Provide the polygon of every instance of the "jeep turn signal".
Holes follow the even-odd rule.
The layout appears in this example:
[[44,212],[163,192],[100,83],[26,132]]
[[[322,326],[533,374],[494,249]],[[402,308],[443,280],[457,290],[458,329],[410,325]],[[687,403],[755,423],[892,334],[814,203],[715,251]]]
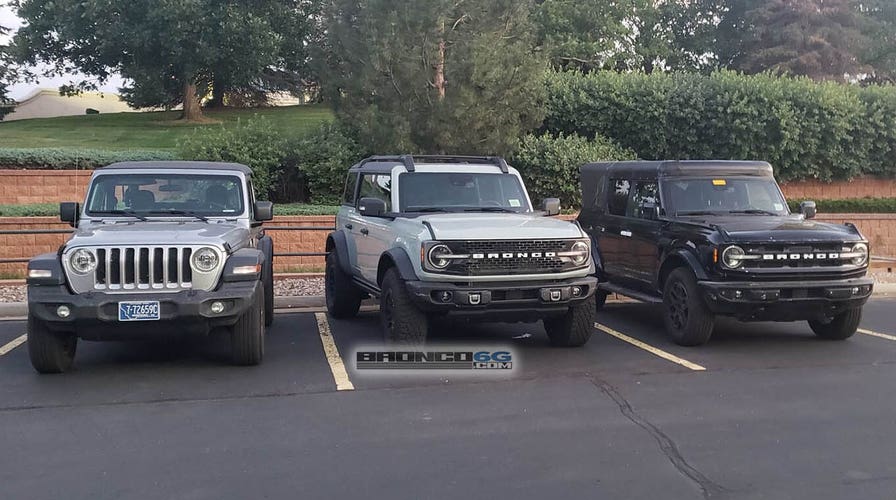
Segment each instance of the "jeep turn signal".
[[243,275],[256,274],[261,272],[262,266],[260,263],[255,265],[241,266],[234,267],[232,273],[234,275]]

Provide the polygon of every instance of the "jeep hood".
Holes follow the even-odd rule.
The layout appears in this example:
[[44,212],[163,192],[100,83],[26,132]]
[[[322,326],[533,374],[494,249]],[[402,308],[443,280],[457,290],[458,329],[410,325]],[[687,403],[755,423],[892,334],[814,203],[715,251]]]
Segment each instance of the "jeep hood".
[[248,239],[248,229],[232,224],[225,223],[185,222],[175,222],[167,221],[161,222],[147,221],[149,222],[107,223],[95,223],[78,229],[66,244],[67,247],[84,246],[96,247],[100,246],[179,245],[187,245],[204,244],[238,248],[240,244]]
[[737,242],[800,242],[804,241],[827,242],[858,241],[862,239],[861,235],[851,228],[847,226],[802,219],[800,216],[789,216],[777,217],[745,215],[726,217],[709,217],[702,219],[703,223],[721,228],[728,234],[730,240]]
[[437,240],[464,240],[487,239],[503,240],[512,239],[550,239],[581,238],[585,236],[578,226],[570,221],[528,214],[490,213],[472,213],[470,214],[448,214],[428,215],[422,219],[428,224]]

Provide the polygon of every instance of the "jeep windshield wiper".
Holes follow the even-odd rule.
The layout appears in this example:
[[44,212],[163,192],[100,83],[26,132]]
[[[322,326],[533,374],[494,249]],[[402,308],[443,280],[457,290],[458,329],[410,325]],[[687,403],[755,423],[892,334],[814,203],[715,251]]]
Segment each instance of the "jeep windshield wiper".
[[714,211],[693,210],[689,211],[679,211],[675,213],[676,216],[709,215],[714,215],[712,216],[720,215],[720,212]]
[[99,215],[121,215],[133,217],[139,220],[144,221],[149,220],[144,216],[132,210],[128,210],[114,209],[115,210],[99,211],[93,211],[89,213]]
[[205,222],[209,222],[208,218],[195,212],[187,210],[173,209],[166,210],[153,210],[148,213],[155,214],[181,215],[193,217]]
[[472,207],[463,209],[464,212],[492,212],[513,213],[517,212],[513,210],[508,208],[502,207],[498,207],[490,206],[488,207]]
[[731,210],[727,213],[734,214],[746,214],[767,215],[776,216],[780,214],[771,211],[759,209],[747,209],[743,210]]

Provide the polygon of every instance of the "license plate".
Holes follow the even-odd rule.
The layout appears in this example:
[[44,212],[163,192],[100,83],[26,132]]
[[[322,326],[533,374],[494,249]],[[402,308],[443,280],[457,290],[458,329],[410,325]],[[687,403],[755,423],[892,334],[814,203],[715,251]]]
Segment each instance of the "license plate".
[[119,321],[154,321],[160,319],[160,303],[157,301],[135,301],[133,302],[119,302],[118,314],[119,316]]

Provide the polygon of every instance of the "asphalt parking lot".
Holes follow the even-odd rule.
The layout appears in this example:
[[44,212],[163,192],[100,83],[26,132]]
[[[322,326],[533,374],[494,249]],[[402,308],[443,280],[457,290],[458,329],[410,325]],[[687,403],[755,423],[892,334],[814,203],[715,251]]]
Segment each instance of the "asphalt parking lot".
[[[80,343],[74,371],[61,376],[39,376],[30,368],[25,344],[14,347],[24,331],[23,321],[0,321],[0,489],[0,499],[176,498],[181,499],[308,498],[746,498],[791,499],[894,498],[896,492],[896,300],[876,299],[867,306],[862,332],[846,342],[818,341],[804,323],[718,323],[712,342],[702,348],[681,348],[664,339],[658,309],[640,304],[609,304],[598,317],[599,329],[583,349],[550,349],[540,324],[449,325],[437,331],[437,339],[447,345],[500,345],[514,348],[516,369],[512,375],[375,377],[355,370],[348,352],[379,339],[377,316],[369,312],[356,319],[339,321],[310,313],[280,313],[268,333],[265,364],[250,368],[227,366],[225,342]],[[331,341],[342,356],[326,348]]]

